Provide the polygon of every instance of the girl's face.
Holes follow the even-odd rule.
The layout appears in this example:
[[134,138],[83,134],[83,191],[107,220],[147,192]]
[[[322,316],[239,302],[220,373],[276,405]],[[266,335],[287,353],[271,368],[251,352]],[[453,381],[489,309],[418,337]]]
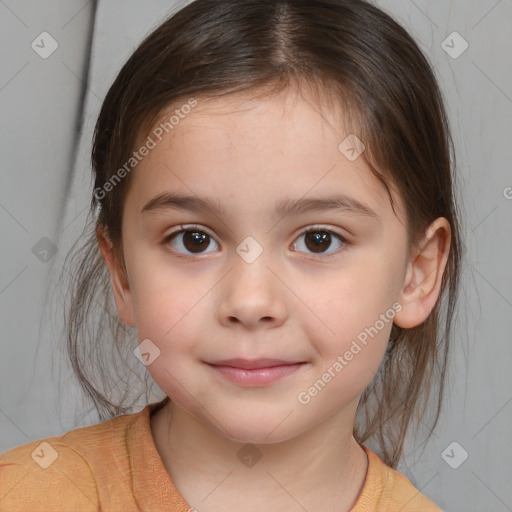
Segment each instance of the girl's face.
[[398,217],[393,211],[385,188],[372,174],[354,146],[341,124],[342,112],[327,112],[312,100],[288,91],[285,95],[251,101],[240,95],[208,101],[202,101],[160,140],[136,167],[125,203],[122,235],[127,274],[127,287],[115,297],[122,320],[136,327],[152,378],[180,409],[224,436],[241,442],[266,443],[283,441],[304,433],[331,417],[352,425],[359,396],[376,374],[386,348],[407,268],[407,237],[402,202],[395,196]]

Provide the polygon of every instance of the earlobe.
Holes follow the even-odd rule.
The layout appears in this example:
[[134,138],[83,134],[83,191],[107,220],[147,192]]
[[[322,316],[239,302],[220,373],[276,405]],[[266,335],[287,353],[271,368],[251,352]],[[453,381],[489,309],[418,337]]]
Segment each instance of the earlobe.
[[114,299],[118,313],[123,322],[130,326],[136,326],[135,319],[132,295],[125,272],[116,257],[112,243],[105,231],[101,228],[96,228],[96,234],[101,253],[109,271]]
[[418,246],[407,267],[406,274],[399,300],[403,308],[396,315],[393,322],[398,326],[404,328],[412,328],[418,326],[426,320],[437,302],[441,289],[442,280],[448,259],[450,247],[451,231],[449,222],[444,218],[437,218],[428,228],[423,239]]

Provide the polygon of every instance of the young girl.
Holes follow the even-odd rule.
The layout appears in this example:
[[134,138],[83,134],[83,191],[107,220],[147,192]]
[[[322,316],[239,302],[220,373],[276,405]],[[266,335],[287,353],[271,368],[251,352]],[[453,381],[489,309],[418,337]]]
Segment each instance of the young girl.
[[[459,275],[460,241],[453,182],[453,149],[440,91],[428,62],[410,36],[385,13],[363,0],[196,0],[165,21],[137,49],[120,72],[105,99],[96,125],[92,158],[95,180],[91,206],[95,230],[81,253],[68,323],[69,354],[85,391],[107,421],[14,448],[1,456],[2,510],[147,511],[428,511],[441,510],[396,470],[409,426],[425,411],[431,385],[438,384],[434,426],[439,413]],[[90,378],[78,354],[85,353],[88,339],[103,351],[113,341],[146,371],[166,396],[130,415]],[[103,316],[89,319],[95,300],[103,306]],[[119,322],[108,329],[110,314],[118,314]],[[118,313],[108,309],[112,296]]]

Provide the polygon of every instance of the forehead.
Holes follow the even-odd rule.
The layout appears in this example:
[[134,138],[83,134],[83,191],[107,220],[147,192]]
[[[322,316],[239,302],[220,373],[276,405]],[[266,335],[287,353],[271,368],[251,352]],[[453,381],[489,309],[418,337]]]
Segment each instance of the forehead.
[[[162,139],[139,164],[132,178],[131,188],[136,190],[141,202],[166,187],[201,196],[215,196],[230,203],[241,193],[248,199],[254,195],[259,196],[260,204],[285,197],[300,197],[309,193],[338,191],[354,193],[382,210],[391,205],[385,187],[373,174],[363,158],[364,152],[356,159],[348,158],[346,139],[353,141],[354,134],[347,132],[345,110],[331,101],[320,102],[318,96],[307,95],[302,91],[288,89],[278,94],[256,98],[254,93],[234,94],[217,98],[197,99],[197,106],[188,113],[179,116],[179,122],[163,133]],[[175,104],[163,113],[149,137],[180,108]]]

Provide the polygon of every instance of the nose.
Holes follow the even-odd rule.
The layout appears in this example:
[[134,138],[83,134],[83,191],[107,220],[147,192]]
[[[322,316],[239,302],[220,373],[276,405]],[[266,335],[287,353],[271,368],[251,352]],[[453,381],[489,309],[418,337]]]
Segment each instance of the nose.
[[218,307],[218,320],[222,325],[230,327],[236,324],[252,330],[260,328],[264,329],[277,327],[285,323],[288,313],[285,298],[286,288],[271,269],[267,266],[267,262],[261,257],[254,262],[248,263],[235,254],[234,266],[223,281],[220,290],[220,301]]

